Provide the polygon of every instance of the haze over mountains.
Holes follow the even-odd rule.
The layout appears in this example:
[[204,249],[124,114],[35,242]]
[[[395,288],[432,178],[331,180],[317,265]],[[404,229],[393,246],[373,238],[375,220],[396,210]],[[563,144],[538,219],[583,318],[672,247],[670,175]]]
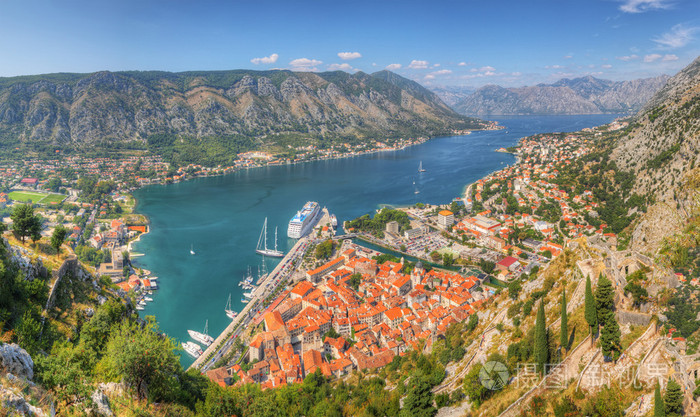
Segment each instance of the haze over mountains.
[[349,74],[341,71],[318,73],[305,72],[232,70],[171,73],[167,72],[100,72],[89,74],[55,74],[0,78],[0,144],[31,143],[61,145],[91,146],[103,142],[115,143],[144,142],[152,135],[195,138],[231,136],[234,140],[255,138],[258,145],[275,141],[275,135],[300,135],[311,138],[370,139],[445,134],[454,129],[477,128],[483,125],[479,121],[459,115],[441,101],[438,96],[416,83],[388,71]]
[[600,79],[590,76],[571,79],[563,79],[551,84],[544,84],[515,88],[506,88],[495,85],[488,85],[480,88],[470,94],[464,94],[465,89],[459,90],[447,87],[439,87],[432,89],[459,113],[476,116],[571,114],[624,113],[637,112],[669,79],[665,74],[657,77],[618,82]]

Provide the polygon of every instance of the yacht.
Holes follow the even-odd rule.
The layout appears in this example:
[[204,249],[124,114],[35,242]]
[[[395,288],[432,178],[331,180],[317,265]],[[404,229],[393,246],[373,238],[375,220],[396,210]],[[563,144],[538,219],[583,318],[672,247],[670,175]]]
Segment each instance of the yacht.
[[187,330],[191,338],[198,342],[203,344],[203,345],[207,346],[211,345],[214,341],[212,337],[208,335],[208,320],[205,325],[204,332],[202,333],[192,330]]
[[337,226],[338,225],[336,216],[333,214],[330,215],[331,224],[335,229]]
[[136,310],[143,311],[144,309],[144,307],[140,305],[137,305],[136,308]]
[[237,312],[232,310],[231,303],[231,294],[229,294],[226,306],[225,307],[225,312],[227,316],[228,317],[233,320],[237,315]]
[[246,304],[251,300],[245,299],[247,298],[242,298],[241,301],[242,303]]
[[144,300],[148,302],[152,302],[153,300],[152,298],[148,297],[144,297]]
[[266,216],[261,232],[256,249],[256,253],[266,256],[277,257],[284,257],[284,253],[278,250],[277,249],[277,228],[275,228],[275,249],[267,249],[267,218]]
[[420,161],[419,165],[418,172],[423,172],[427,171],[423,168],[422,164],[422,161]]
[[301,211],[297,212],[289,222],[287,234],[289,238],[299,239],[307,234],[311,231],[318,221],[322,210],[317,202],[308,201],[304,206]]
[[244,297],[248,299],[251,299],[253,296],[253,291],[249,292],[247,292],[243,293]]
[[193,245],[191,245],[190,255],[191,253],[191,255],[195,255],[195,251],[193,249]]
[[193,342],[189,341],[188,341],[181,344],[184,350],[191,356],[195,358],[197,358],[203,354],[203,352],[200,346]]

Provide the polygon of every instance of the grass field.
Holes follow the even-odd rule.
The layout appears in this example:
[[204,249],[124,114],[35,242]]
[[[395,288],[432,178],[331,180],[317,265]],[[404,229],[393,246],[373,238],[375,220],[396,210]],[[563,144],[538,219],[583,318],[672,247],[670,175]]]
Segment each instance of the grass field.
[[35,204],[44,204],[57,203],[63,201],[66,197],[65,195],[44,193],[39,192],[25,191],[11,191],[8,195],[12,200],[21,202],[25,202],[30,201]]

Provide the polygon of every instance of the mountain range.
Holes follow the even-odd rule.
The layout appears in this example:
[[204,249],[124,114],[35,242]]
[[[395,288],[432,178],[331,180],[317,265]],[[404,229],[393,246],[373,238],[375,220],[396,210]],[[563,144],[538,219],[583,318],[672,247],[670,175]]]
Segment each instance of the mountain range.
[[166,135],[172,138],[192,138],[223,137],[249,148],[275,145],[280,137],[295,136],[304,141],[343,140],[366,140],[443,134],[455,129],[481,128],[484,122],[457,114],[434,94],[417,83],[387,71],[349,74],[341,71],[316,73],[281,70],[265,71],[232,70],[228,71],[195,71],[175,73],[155,71],[141,72],[99,72],[88,74],[66,73],[0,78],[0,143],[7,147],[25,144],[88,148],[100,145],[117,145],[146,143],[149,137]]
[[[459,113],[476,116],[563,114],[633,113],[637,111],[665,84],[669,77],[665,75],[629,81],[613,81],[600,79],[590,76],[571,79],[562,79],[552,84],[544,84],[515,88],[506,88],[495,85],[484,86],[457,101],[452,101],[452,107]],[[443,88],[435,90],[445,100],[454,100],[455,92]]]

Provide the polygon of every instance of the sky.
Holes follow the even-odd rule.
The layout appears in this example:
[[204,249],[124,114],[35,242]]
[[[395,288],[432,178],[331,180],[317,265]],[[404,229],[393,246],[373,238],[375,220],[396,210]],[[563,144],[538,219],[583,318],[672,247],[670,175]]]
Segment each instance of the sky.
[[264,70],[285,68],[300,71],[324,71],[333,70],[375,72],[385,68],[428,86],[523,86],[588,75],[611,80],[627,80],[675,73],[700,55],[700,0],[437,0],[425,1],[403,0],[343,1],[325,0],[247,0],[225,1],[191,0],[0,0],[0,77],[61,72],[82,72],[134,70],[157,70],[172,71],[246,69]]

